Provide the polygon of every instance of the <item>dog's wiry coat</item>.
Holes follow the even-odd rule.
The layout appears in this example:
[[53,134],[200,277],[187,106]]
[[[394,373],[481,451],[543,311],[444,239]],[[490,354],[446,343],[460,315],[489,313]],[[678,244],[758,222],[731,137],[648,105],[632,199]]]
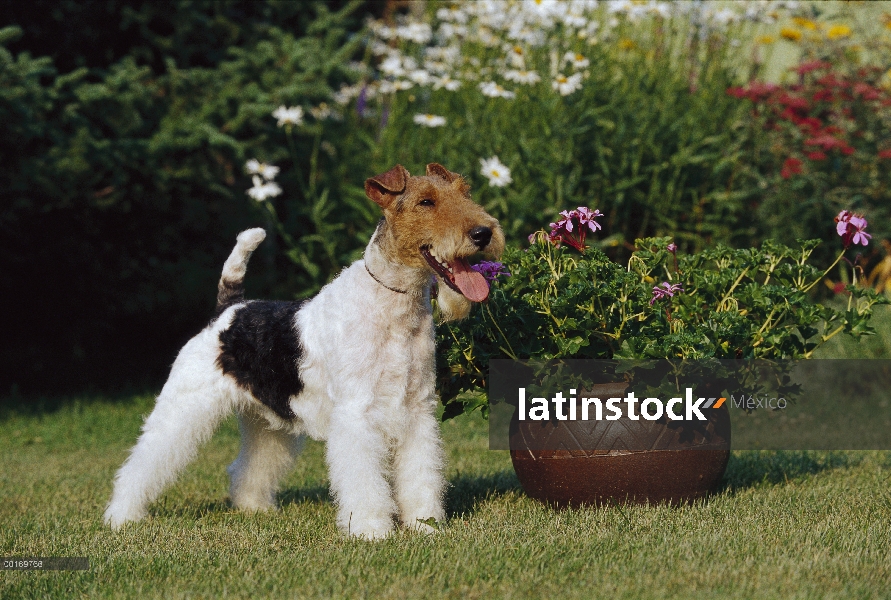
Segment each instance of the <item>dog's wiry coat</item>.
[[146,516],[148,506],[194,457],[199,445],[234,408],[238,413],[243,447],[230,469],[232,503],[246,510],[274,508],[278,481],[290,468],[303,434],[326,441],[326,455],[339,528],[353,535],[379,539],[392,531],[394,514],[408,527],[429,530],[422,520],[444,518],[443,451],[435,415],[433,319],[430,298],[431,273],[442,280],[439,302],[447,319],[465,316],[471,302],[486,298],[485,282],[469,269],[465,258],[481,250],[498,257],[505,242],[497,221],[470,200],[464,180],[439,165],[430,164],[424,177],[411,177],[401,165],[366,182],[366,194],[383,208],[384,216],[363,256],[306,303],[244,301],[242,283],[250,254],[266,236],[261,228],[243,232],[225,265],[219,286],[216,318],[181,350],[136,446],[116,476],[113,495],[104,515],[114,528]]

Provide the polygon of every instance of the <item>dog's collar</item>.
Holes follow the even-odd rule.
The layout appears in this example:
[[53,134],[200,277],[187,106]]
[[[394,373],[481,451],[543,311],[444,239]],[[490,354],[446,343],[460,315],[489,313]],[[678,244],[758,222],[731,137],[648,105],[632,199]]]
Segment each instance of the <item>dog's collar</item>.
[[369,275],[378,283],[385,288],[391,291],[402,294],[406,294],[409,292],[406,290],[402,290],[394,288],[389,286],[384,283],[373,274],[368,267],[367,262],[364,266]]

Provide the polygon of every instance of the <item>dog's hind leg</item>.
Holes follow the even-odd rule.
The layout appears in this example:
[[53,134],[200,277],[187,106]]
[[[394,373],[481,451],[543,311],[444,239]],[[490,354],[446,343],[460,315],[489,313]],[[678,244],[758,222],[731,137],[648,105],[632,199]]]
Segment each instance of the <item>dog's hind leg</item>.
[[430,526],[422,522],[430,518],[440,521],[444,520],[443,498],[445,491],[445,482],[443,474],[444,462],[444,455],[438,423],[433,414],[432,407],[419,406],[413,407],[410,424],[405,430],[405,436],[396,449],[394,459],[394,485],[402,523],[407,527],[427,532],[434,531]]
[[245,411],[238,414],[239,426],[241,434],[241,449],[237,458],[227,469],[231,479],[230,494],[233,505],[240,509],[252,511],[263,510],[275,507],[275,495],[280,481],[291,468],[302,445],[303,438],[282,430],[270,429],[267,421],[250,411]]
[[164,489],[195,456],[199,445],[210,437],[221,420],[231,412],[232,402],[228,395],[211,384],[204,386],[177,386],[176,364],[173,373],[158,398],[154,409],[145,422],[141,436],[115,478],[113,495],[104,515],[105,522],[116,529],[129,521],[137,521],[145,516],[149,504],[158,498]]

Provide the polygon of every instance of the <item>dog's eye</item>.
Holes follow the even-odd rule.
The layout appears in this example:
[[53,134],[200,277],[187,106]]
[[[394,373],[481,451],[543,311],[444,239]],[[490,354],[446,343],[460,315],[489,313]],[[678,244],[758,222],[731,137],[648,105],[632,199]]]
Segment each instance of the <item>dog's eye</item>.
[[420,206],[435,206],[435,204],[433,200],[428,198],[422,200],[417,204]]

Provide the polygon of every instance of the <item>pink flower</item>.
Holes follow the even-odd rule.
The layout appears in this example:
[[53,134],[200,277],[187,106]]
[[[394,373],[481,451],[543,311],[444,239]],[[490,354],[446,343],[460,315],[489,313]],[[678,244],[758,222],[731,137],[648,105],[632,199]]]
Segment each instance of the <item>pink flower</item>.
[[579,207],[574,211],[561,211],[560,215],[565,217],[555,223],[550,223],[551,231],[548,238],[557,245],[564,242],[580,251],[586,248],[584,243],[587,231],[596,232],[602,226],[594,220],[602,216],[599,210],[592,211],[586,207]]
[[653,296],[649,302],[652,306],[657,300],[661,300],[667,297],[672,297],[677,293],[683,293],[683,290],[680,284],[670,284],[667,282],[663,282],[663,283],[653,288],[652,292]]
[[835,218],[837,225],[836,227],[838,235],[842,237],[843,243],[845,248],[858,244],[867,245],[872,236],[864,231],[869,222],[861,215],[857,215],[846,210],[842,210]]

